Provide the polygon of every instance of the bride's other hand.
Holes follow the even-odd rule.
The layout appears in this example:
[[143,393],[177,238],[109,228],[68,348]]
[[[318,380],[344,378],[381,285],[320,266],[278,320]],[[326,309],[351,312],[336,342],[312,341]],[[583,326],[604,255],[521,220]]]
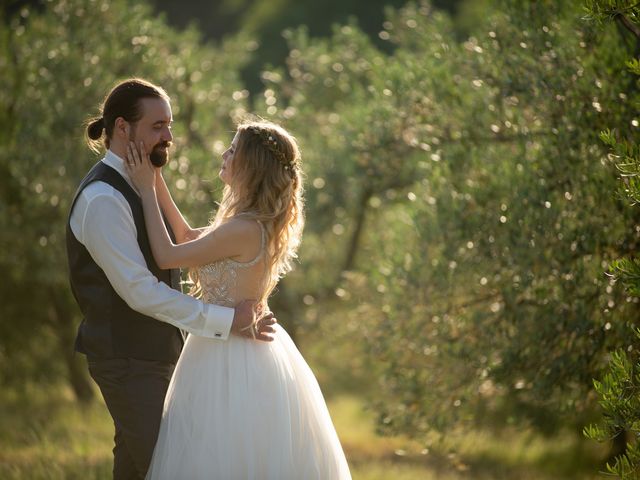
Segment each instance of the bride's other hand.
[[125,164],[125,168],[132,182],[141,193],[147,190],[152,190],[155,186],[156,182],[157,168],[153,166],[142,142],[140,142],[139,149],[133,142],[129,142]]

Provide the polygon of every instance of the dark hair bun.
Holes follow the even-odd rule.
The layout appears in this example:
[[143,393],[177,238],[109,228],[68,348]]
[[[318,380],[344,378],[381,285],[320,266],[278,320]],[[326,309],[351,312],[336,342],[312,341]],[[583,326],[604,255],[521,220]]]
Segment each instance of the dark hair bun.
[[89,123],[87,127],[87,131],[88,135],[91,140],[97,140],[101,138],[103,129],[105,128],[104,118],[100,116],[100,118],[93,121]]

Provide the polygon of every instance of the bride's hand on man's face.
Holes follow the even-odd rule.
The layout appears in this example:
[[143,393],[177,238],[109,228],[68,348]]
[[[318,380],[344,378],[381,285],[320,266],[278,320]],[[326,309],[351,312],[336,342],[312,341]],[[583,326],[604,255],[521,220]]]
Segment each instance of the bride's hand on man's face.
[[125,168],[131,180],[140,191],[153,189],[156,182],[156,167],[153,166],[142,142],[137,147],[133,142],[129,142],[127,150],[127,157],[125,163]]

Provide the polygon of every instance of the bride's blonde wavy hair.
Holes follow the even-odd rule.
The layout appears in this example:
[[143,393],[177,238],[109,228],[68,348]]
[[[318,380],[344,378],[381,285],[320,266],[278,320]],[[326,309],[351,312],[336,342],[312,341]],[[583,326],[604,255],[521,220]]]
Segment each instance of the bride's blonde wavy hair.
[[[211,223],[213,228],[237,216],[254,219],[262,223],[266,235],[265,270],[259,303],[264,303],[275,287],[281,277],[292,269],[292,264],[299,246],[304,225],[303,176],[300,163],[301,157],[296,139],[279,125],[265,121],[246,121],[239,124],[237,128],[239,135],[234,155],[230,185],[225,186],[219,208]],[[199,282],[193,278],[197,290]]]

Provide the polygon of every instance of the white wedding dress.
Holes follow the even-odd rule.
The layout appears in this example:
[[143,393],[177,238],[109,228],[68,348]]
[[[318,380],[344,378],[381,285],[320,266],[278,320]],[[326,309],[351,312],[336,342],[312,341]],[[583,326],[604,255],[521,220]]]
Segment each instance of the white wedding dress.
[[[316,378],[285,330],[276,325],[275,341],[269,343],[251,340],[232,335],[225,341],[189,335],[169,386],[165,401],[161,425],[147,479],[189,480],[204,479],[227,480],[335,480],[352,479],[347,463]],[[264,251],[264,231],[263,246],[257,258],[251,262],[242,263],[227,259],[197,269],[205,302],[233,307],[237,302],[233,299],[237,283],[256,266]]]

